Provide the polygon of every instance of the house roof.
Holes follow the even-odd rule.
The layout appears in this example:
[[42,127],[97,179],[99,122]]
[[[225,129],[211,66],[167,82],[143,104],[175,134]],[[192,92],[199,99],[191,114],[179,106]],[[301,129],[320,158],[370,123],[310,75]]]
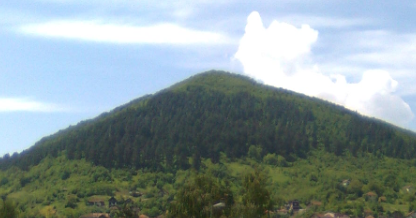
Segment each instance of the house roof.
[[225,207],[225,203],[221,202],[220,203],[214,204],[213,207],[216,208],[224,208]]
[[369,192],[364,195],[368,196],[377,196],[377,194],[373,192]]
[[406,217],[408,217],[416,213],[415,211],[412,211],[407,214],[406,213]]
[[410,185],[406,185],[408,186],[404,186],[403,189],[408,192],[412,191],[413,189],[414,188]]
[[322,202],[318,201],[311,201],[310,204],[312,206],[321,206],[322,204]]
[[383,202],[387,201],[387,198],[384,196],[382,196],[378,199]]
[[328,212],[324,214],[320,213],[317,213],[312,216],[312,217],[317,218],[349,218],[349,216],[345,214],[330,212]]
[[88,202],[104,202],[104,200],[97,198],[90,198],[89,197]]
[[106,213],[90,213],[92,214],[88,214],[80,216],[79,218],[110,218],[110,215]]

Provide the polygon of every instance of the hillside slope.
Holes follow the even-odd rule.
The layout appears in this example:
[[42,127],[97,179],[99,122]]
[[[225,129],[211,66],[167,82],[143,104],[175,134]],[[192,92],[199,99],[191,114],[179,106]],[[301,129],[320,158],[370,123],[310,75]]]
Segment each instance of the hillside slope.
[[221,151],[231,158],[240,158],[246,156],[251,146],[261,148],[261,156],[270,153],[281,155],[290,161],[297,157],[305,158],[311,150],[320,149],[339,155],[348,153],[355,156],[367,153],[398,158],[414,158],[416,154],[416,138],[414,133],[393,126],[384,122],[359,115],[344,108],[324,101],[285,90],[262,85],[244,76],[217,71],[209,71],[192,77],[158,93],[140,98],[91,120],[82,122],[77,125],[44,138],[29,149],[21,153],[3,157],[0,161],[0,166],[3,170],[15,165],[25,170],[36,165],[47,156],[56,157],[62,153],[69,159],[85,159],[93,164],[111,168],[131,167],[162,171],[172,171],[190,168],[188,158],[193,157],[194,163],[197,167],[201,158],[209,158],[214,163],[218,162]]

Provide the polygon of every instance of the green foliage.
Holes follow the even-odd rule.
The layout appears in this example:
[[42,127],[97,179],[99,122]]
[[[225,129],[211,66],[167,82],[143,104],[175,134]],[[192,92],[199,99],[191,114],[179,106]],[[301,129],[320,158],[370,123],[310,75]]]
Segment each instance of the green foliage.
[[247,156],[257,161],[260,161],[261,160],[262,148],[259,146],[257,146],[251,145],[249,148]]
[[109,171],[106,169],[102,167],[97,167],[95,171],[92,175],[92,177],[94,182],[105,181],[111,181],[111,177]]
[[[137,210],[136,212],[134,209],[134,205],[130,203],[124,203],[119,210],[115,212],[115,217],[118,218],[137,218],[138,216]],[[156,216],[158,215],[157,213]]]
[[243,184],[242,188],[243,188],[242,200],[244,207],[244,213],[250,217],[260,217],[264,214],[267,209],[272,209],[272,204],[269,190],[265,187],[267,187],[267,177],[264,172],[257,169],[255,169],[254,173],[249,173],[244,176]]
[[21,187],[23,187],[27,184],[31,182],[31,178],[29,177],[23,177],[21,178],[20,179],[20,183]]
[[182,189],[178,191],[176,202],[172,203],[171,206],[169,215],[172,217],[198,217],[202,218],[215,217],[219,217],[223,212],[217,212],[213,206],[221,200],[223,200],[225,204],[224,214],[230,214],[231,206],[233,202],[233,197],[231,191],[224,186],[213,178],[206,175],[198,175],[192,181],[188,180]]
[[283,156],[278,155],[277,158],[278,158],[278,162],[277,165],[281,167],[287,167],[288,165],[288,164],[286,160]]
[[4,185],[8,184],[9,181],[7,177],[5,177],[1,179],[0,182],[0,186],[4,186]]
[[[381,158],[368,154],[363,157],[345,157],[322,151],[313,151],[304,159],[299,159],[289,163],[291,167],[284,167],[255,162],[251,159],[231,159],[222,154],[218,163],[212,163],[210,159],[201,158],[201,167],[198,172],[193,169],[176,171],[176,173],[126,169],[101,170],[85,160],[69,160],[62,154],[56,158],[47,159],[25,172],[15,168],[0,172],[0,178],[9,178],[8,184],[0,187],[0,195],[7,195],[9,199],[14,201],[20,217],[78,217],[84,214],[95,212],[107,212],[107,200],[114,195],[121,203],[129,198],[133,200],[133,206],[141,209],[141,213],[151,216],[161,215],[174,206],[183,195],[181,191],[186,187],[194,193],[205,193],[203,188],[205,183],[211,184],[224,192],[232,194],[232,203],[228,203],[229,209],[224,216],[233,217],[239,217],[243,214],[249,213],[256,217],[256,205],[248,200],[250,195],[244,178],[256,179],[252,183],[262,177],[266,178],[261,186],[270,194],[271,209],[279,209],[289,201],[295,199],[299,200],[303,208],[314,202],[321,202],[321,206],[312,206],[314,212],[331,211],[342,212],[361,217],[364,210],[379,211],[384,214],[392,213],[397,210],[404,212],[414,208],[416,180],[416,168],[410,164],[413,160],[394,159],[385,157]],[[95,182],[91,175],[98,171],[102,172],[112,179]],[[87,199],[101,199],[106,203],[106,207],[89,206]],[[392,172],[397,177],[395,181],[401,189],[397,190],[386,185],[386,181],[390,181]],[[364,194],[371,191],[377,193],[379,198],[367,202]],[[72,176],[65,180],[61,179],[62,173],[66,168]],[[31,178],[29,182],[22,188],[19,182],[23,178]],[[133,197],[128,194],[131,190],[143,194],[138,197]],[[198,186],[195,179],[198,175],[205,182]],[[210,199],[216,203],[220,201],[226,201],[226,197]],[[341,185],[344,179],[348,179],[352,182],[347,186]],[[251,176],[256,174],[256,168],[260,176]],[[250,193],[263,193],[259,190]]]
[[65,207],[68,207],[74,209],[77,207],[77,202],[78,204],[79,200],[76,196],[72,195],[68,195],[67,197],[67,201],[66,202]]
[[274,154],[268,154],[264,156],[263,159],[263,163],[274,166],[277,166],[279,162],[278,159],[278,157]]
[[[215,71],[211,71],[193,77],[156,94],[138,99],[91,120],[83,122],[41,140],[32,147],[20,154],[6,155],[0,159],[0,169],[7,169],[11,166],[17,166],[24,170],[36,165],[48,157],[54,158],[64,153],[67,158],[79,160],[85,158],[88,162],[108,168],[131,168],[174,172],[179,169],[185,170],[191,167],[198,170],[201,158],[210,158],[213,163],[219,163],[221,151],[233,160],[248,156],[260,163],[264,155],[275,154],[291,162],[298,158],[306,158],[308,153],[315,149],[320,149],[338,156],[345,155],[357,156],[366,153],[372,153],[377,157],[416,158],[416,139],[415,134],[398,128],[377,120],[364,117],[339,106],[288,91],[261,85],[250,79],[239,75]],[[93,175],[96,181],[108,181],[112,178],[100,175]],[[31,180],[21,180],[22,187]],[[279,166],[283,166],[285,161],[279,161]]]
[[413,201],[409,203],[409,207],[408,212],[411,212],[416,210],[416,201]]
[[15,205],[10,201],[6,201],[8,200],[0,202],[0,218],[16,218],[18,215]]
[[70,172],[68,170],[64,170],[62,173],[61,178],[63,180],[65,180],[69,178],[70,176]]
[[[149,215],[158,215],[165,212],[171,206],[179,213],[195,213],[197,206],[203,206],[206,214],[219,192],[231,193],[235,202],[229,209],[228,216],[235,217],[244,212],[258,214],[267,207],[267,200],[258,206],[255,194],[269,195],[271,204],[277,209],[290,200],[298,199],[304,207],[315,201],[323,202],[318,211],[341,211],[361,217],[365,209],[386,214],[396,210],[403,211],[414,209],[415,191],[403,191],[404,186],[416,187],[416,160],[416,139],[415,134],[373,119],[367,118],[335,105],[288,91],[261,85],[243,76],[213,71],[198,75],[161,92],[135,100],[89,121],[85,121],[41,140],[29,149],[19,154],[7,155],[0,159],[0,194],[14,200],[21,217],[78,217],[83,214],[98,211],[105,212],[106,208],[90,207],[83,203],[91,196],[107,200],[110,196],[127,197],[130,190],[144,193],[133,202]],[[212,188],[207,191],[211,197],[196,201],[189,212],[176,207],[181,197],[176,193],[187,189],[188,200],[197,197],[195,193],[203,194],[207,185]],[[379,199],[366,202],[364,193],[375,192]],[[206,181],[193,180],[194,174],[203,174]],[[348,187],[339,184],[346,179],[352,179]],[[254,168],[263,169],[257,178]],[[270,183],[260,178],[270,178]]]
[[351,181],[347,188],[347,192],[351,194],[355,194],[357,197],[361,197],[363,193],[362,190],[363,186],[362,182],[357,179],[355,179]]

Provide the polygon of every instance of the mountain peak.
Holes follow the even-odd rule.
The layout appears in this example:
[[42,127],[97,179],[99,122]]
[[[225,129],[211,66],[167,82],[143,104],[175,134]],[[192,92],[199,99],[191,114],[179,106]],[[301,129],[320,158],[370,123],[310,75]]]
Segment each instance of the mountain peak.
[[110,168],[134,167],[157,170],[165,168],[180,169],[189,167],[188,157],[210,158],[214,162],[218,161],[221,151],[231,158],[246,157],[251,146],[256,146],[262,151],[261,155],[272,153],[283,156],[289,160],[294,157],[306,157],[309,151],[320,149],[339,155],[349,152],[354,155],[364,152],[375,153],[392,157],[407,158],[415,158],[416,138],[413,134],[381,121],[365,117],[336,105],[289,91],[264,85],[242,75],[212,70],[191,77],[155,94],[142,97],[91,120],[87,121],[43,139],[29,149],[14,157],[0,160],[0,167],[18,166],[25,169],[37,164],[47,156],[57,157],[61,152],[71,159],[85,159],[95,164]]

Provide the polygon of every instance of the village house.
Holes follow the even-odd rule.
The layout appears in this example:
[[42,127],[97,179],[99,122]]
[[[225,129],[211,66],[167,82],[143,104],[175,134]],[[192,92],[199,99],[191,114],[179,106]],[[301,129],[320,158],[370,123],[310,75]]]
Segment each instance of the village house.
[[365,217],[369,216],[373,214],[372,210],[368,209],[366,209],[362,212],[364,213],[364,217]]
[[345,187],[347,187],[350,183],[351,182],[348,178],[347,180],[343,180],[341,184]]
[[377,201],[378,197],[377,199],[378,195],[376,193],[372,192],[367,192],[369,193],[364,194],[365,200],[368,201]]
[[92,214],[88,214],[80,216],[79,218],[111,218],[109,214],[105,213],[90,213]]
[[402,212],[397,211],[393,212],[390,216],[390,218],[404,218],[405,216],[401,213]]
[[318,213],[311,216],[311,218],[351,218],[348,215],[339,213],[328,212],[324,214],[322,214]]
[[313,199],[307,207],[308,208],[316,208],[322,206],[322,202],[318,201],[313,201]]
[[326,213],[316,213],[311,216],[311,218],[351,218],[348,215],[339,213],[328,212]]
[[413,191],[413,187],[410,185],[406,185],[408,186],[405,186],[402,188],[404,192],[409,193]]
[[117,206],[117,201],[114,197],[113,195],[109,200],[109,208],[116,206]]
[[381,202],[379,203],[383,202],[387,202],[387,198],[384,196],[382,196],[378,198],[378,202]]
[[413,211],[409,213],[404,217],[409,218],[416,218],[416,212],[414,211]]
[[105,202],[103,200],[96,198],[90,198],[89,200],[88,198],[87,204],[90,206],[94,206],[103,207],[105,206]]
[[226,206],[225,203],[221,202],[214,204],[213,207],[214,210],[223,210],[225,207]]
[[135,197],[141,197],[143,194],[141,192],[135,191],[131,191],[129,192],[130,196]]
[[290,211],[296,212],[300,210],[298,209],[302,209],[301,208],[300,204],[298,200],[292,200],[294,201],[289,201],[287,205],[286,204],[286,208],[289,212]]
[[284,215],[288,214],[288,210],[284,209],[280,209],[275,212],[279,215]]

